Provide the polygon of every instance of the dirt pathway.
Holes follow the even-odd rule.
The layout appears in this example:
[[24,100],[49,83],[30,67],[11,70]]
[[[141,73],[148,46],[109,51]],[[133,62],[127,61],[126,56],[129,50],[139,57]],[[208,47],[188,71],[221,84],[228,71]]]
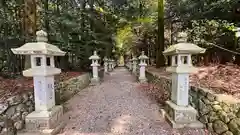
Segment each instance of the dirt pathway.
[[150,101],[141,91],[137,89],[138,84],[136,82],[135,77],[130,74],[125,68],[118,68],[110,75],[105,75],[104,81],[101,85],[92,87],[88,87],[79,93],[66,103],[66,108],[68,109],[65,120],[67,124],[60,135],[208,135],[202,130],[189,130],[185,129],[179,130],[173,130],[168,124],[161,116],[158,105]]

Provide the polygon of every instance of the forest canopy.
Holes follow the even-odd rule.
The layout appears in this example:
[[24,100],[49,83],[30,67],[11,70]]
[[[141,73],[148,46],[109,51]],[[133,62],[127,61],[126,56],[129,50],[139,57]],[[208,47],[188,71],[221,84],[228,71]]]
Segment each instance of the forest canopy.
[[88,70],[90,62],[88,58],[92,53],[96,49],[101,57],[107,56],[116,59],[123,54],[125,58],[138,55],[143,49],[157,67],[164,66],[166,58],[162,55],[162,51],[170,45],[176,43],[176,34],[183,31],[188,33],[188,41],[196,44],[207,49],[207,51],[204,55],[200,56],[195,59],[196,63],[202,63],[207,64],[215,62],[223,64],[229,62],[240,64],[239,49],[239,42],[235,35],[234,29],[239,26],[240,12],[240,3],[235,0],[223,0],[219,1],[205,0],[178,0],[180,1],[167,0],[73,0],[2,0],[0,4],[0,70],[3,75],[9,72],[18,73],[30,66],[27,57],[18,56],[14,56],[10,50],[10,48],[18,47],[27,42],[35,41],[35,34],[37,30],[45,30],[48,34],[49,42],[59,47],[68,53],[65,57],[56,59],[58,66],[65,70]]

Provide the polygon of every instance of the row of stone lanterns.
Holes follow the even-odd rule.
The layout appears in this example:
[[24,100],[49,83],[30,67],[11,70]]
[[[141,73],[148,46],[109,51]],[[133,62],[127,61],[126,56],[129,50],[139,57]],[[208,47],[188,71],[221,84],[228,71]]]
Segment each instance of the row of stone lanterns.
[[[203,124],[197,120],[197,111],[193,107],[189,105],[189,74],[195,71],[197,69],[193,67],[191,57],[192,54],[204,53],[205,49],[201,48],[196,45],[191,43],[187,43],[187,33],[178,33],[178,43],[167,48],[163,53],[166,56],[171,56],[171,66],[166,69],[167,71],[172,73],[172,83],[171,100],[166,101],[166,107],[163,111],[166,117],[171,124],[173,128],[182,128],[186,127],[191,128],[202,128]],[[140,68],[139,81],[142,82],[146,82],[145,69],[147,65],[146,61],[148,58],[143,51],[140,57],[139,55],[140,65],[139,63]],[[126,65],[132,73],[136,72],[136,61],[137,61],[135,57],[131,58]]]
[[[98,62],[100,58],[97,54],[97,53],[95,50],[94,53],[90,58],[89,56],[90,61],[91,59],[92,61],[91,67],[92,65],[92,70],[93,78],[91,80],[91,85],[95,85],[99,84],[100,80],[99,76],[98,75],[98,68],[100,65],[99,66]],[[111,72],[116,67],[116,63],[113,59],[109,59],[106,57],[103,59],[104,63],[104,72],[107,73]]]
[[113,70],[116,66],[116,62],[112,59],[107,59],[107,57],[105,57],[104,60],[104,72],[107,73],[113,71]]
[[[63,107],[55,104],[54,75],[61,74],[61,69],[55,68],[54,60],[54,56],[64,56],[65,52],[62,51],[57,47],[51,44],[48,44],[47,33],[43,31],[39,31],[36,33],[37,37],[37,42],[27,43],[20,47],[11,50],[15,54],[26,55],[30,55],[31,59],[31,68],[23,71],[23,75],[29,77],[33,77],[34,83],[34,89],[35,111],[27,115],[25,119],[26,132],[35,132],[31,134],[38,132],[41,134],[53,134],[59,131],[64,124],[60,120],[63,116]],[[162,53],[167,56],[171,56],[171,66],[167,68],[167,71],[172,73],[172,85],[171,100],[166,102],[166,117],[171,123],[173,127],[202,127],[203,125],[196,120],[197,111],[193,107],[189,106],[188,100],[189,82],[189,74],[195,71],[195,69],[192,65],[191,54],[203,53],[206,50],[195,45],[190,43],[186,43],[186,39],[187,35],[184,33],[180,33],[179,37],[180,39],[178,44],[171,46]],[[91,80],[92,83],[99,83],[98,68],[100,65],[98,62],[100,58],[95,50],[94,53],[89,59],[92,60],[93,77]],[[139,82],[146,82],[147,80],[145,74],[145,68],[147,65],[146,61],[148,58],[143,52],[138,58],[140,60],[139,67],[140,65]],[[116,65],[116,62],[113,60],[105,58],[104,61],[104,71],[107,72],[112,71]],[[136,72],[137,62],[137,58],[133,57],[133,58],[127,65],[132,72]]]
[[[128,61],[126,65],[127,67],[133,74],[137,74],[137,70],[139,65],[139,79],[138,77],[140,83],[148,82],[147,81],[145,73],[145,70],[147,69],[145,69],[147,65],[147,62],[145,62],[149,59],[144,53],[144,51],[142,51],[141,55],[137,58],[139,59],[137,59],[134,55],[133,58]],[[138,60],[139,60],[140,62],[138,66],[137,63],[138,65]]]
[[[197,112],[194,108],[189,105],[189,74],[195,71],[197,69],[193,67],[191,57],[192,54],[204,53],[205,49],[201,48],[194,44],[187,43],[187,33],[178,33],[178,43],[171,46],[162,53],[166,56],[171,56],[171,66],[166,69],[167,71],[172,73],[172,85],[171,100],[166,101],[166,105],[165,110],[163,110],[166,117],[171,124],[173,128],[182,128],[186,127],[191,128],[202,128],[203,124],[197,120]],[[140,82],[146,82],[147,80],[145,74],[145,68],[147,65],[146,61],[148,58],[143,51],[139,58],[140,61],[139,68],[140,66],[139,79]],[[137,59],[134,57],[128,61],[127,66],[131,72],[135,73],[136,71]]]

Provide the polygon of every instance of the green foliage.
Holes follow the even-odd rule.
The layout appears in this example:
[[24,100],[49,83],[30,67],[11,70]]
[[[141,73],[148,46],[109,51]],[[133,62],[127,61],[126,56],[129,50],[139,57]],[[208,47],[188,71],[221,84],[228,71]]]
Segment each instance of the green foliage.
[[[94,1],[93,3],[90,3],[86,0],[81,1],[81,4],[74,1],[62,0],[54,1],[48,0],[47,7],[43,1],[38,1],[37,6],[38,7],[37,14],[38,18],[37,23],[37,30],[43,29],[48,31],[49,37],[49,42],[58,46],[63,50],[67,52],[66,58],[63,58],[65,62],[61,65],[75,65],[71,68],[77,69],[81,69],[88,68],[90,63],[88,57],[92,55],[93,50],[98,50],[98,54],[102,57],[106,56],[104,55],[110,56],[114,47],[115,43],[113,36],[117,28],[119,20],[118,14],[115,14],[115,9],[111,7],[107,1],[103,0]],[[0,45],[5,39],[9,39],[11,38],[23,40],[27,37],[25,37],[24,29],[28,29],[20,26],[23,24],[21,16],[18,13],[24,9],[24,4],[19,1],[13,0],[9,0],[1,2],[0,9]],[[12,46],[8,44],[9,48],[3,48],[4,52],[7,49],[8,52],[12,52],[9,50]],[[3,55],[5,59],[13,59],[9,56]],[[60,67],[66,69],[70,67]],[[34,40],[35,37],[29,37]],[[22,45],[22,43],[19,43],[18,46]],[[89,6],[83,6],[84,4]]]
[[214,47],[208,42],[215,44],[219,44],[223,46],[225,45],[229,45],[229,44],[233,46],[234,41],[234,37],[229,37],[232,31],[230,30],[235,27],[234,26],[234,25],[225,20],[209,20],[206,19],[202,20],[195,20],[191,21],[192,25],[188,29],[189,36],[189,40],[196,44],[200,45],[205,48],[210,48]]
[[[49,37],[49,42],[58,46],[65,51],[67,51],[67,55],[61,65],[71,65],[73,69],[81,69],[88,68],[90,63],[88,57],[92,55],[93,50],[97,50],[101,57],[108,56],[116,57],[128,53],[138,53],[142,50],[146,51],[151,58],[155,58],[156,54],[156,50],[158,46],[157,39],[159,32],[158,27],[163,25],[158,23],[158,4],[159,0],[135,0],[115,1],[101,0],[93,1],[83,0],[79,1],[71,0],[48,0],[47,6],[43,1],[37,1],[37,14],[38,18],[36,26],[38,30],[43,29],[47,30]],[[165,35],[166,43],[174,43],[172,38],[167,35],[171,24],[171,36],[177,32],[186,30],[189,34],[189,41],[193,42],[203,47],[211,49],[214,47],[208,42],[236,51],[235,39],[233,30],[239,23],[232,11],[237,2],[236,0],[222,0],[218,1],[206,0],[164,0]],[[22,41],[28,42],[29,39],[33,40],[36,37],[27,37],[25,31],[28,28],[23,27],[24,5],[24,1],[16,0],[2,0],[0,3],[0,56],[1,60],[0,64],[10,68],[3,68],[14,71],[21,71],[22,62],[23,58],[17,58],[11,54],[10,48],[22,45]],[[12,39],[20,41],[13,44]],[[14,63],[20,59],[21,61],[17,64]],[[67,69],[71,67],[60,67]],[[177,26],[173,25],[178,22]]]

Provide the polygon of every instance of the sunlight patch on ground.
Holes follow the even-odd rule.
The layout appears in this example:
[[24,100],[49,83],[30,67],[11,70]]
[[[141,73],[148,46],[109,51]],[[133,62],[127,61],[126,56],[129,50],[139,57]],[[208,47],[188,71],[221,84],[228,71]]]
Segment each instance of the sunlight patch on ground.
[[129,132],[128,129],[129,131],[129,125],[131,122],[131,116],[129,115],[124,115],[114,120],[111,128],[111,132],[114,133],[118,133],[125,134]]

